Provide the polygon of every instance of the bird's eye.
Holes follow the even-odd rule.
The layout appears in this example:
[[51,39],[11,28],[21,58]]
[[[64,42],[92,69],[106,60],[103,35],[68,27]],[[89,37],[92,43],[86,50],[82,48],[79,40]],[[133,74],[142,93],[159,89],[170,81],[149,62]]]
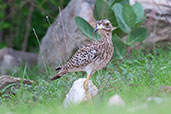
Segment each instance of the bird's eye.
[[106,26],[109,26],[109,23],[106,23]]

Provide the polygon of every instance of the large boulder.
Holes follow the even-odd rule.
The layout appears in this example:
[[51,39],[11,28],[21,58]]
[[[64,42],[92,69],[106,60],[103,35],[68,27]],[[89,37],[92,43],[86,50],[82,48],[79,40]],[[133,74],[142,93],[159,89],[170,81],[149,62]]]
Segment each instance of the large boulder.
[[76,50],[82,46],[90,42],[79,30],[76,25],[74,20],[75,16],[79,16],[83,18],[87,21],[92,25],[95,25],[95,22],[93,16],[93,10],[92,10],[94,6],[95,0],[71,0],[69,4],[67,5],[65,9],[61,11],[53,24],[49,27],[47,32],[42,41],[41,42],[41,47],[39,55],[40,55],[38,60],[39,64],[45,63],[51,66],[56,66],[63,63],[64,62],[70,58],[74,52]]
[[154,46],[150,44],[154,44],[162,42],[170,42],[171,40],[171,17],[170,13],[171,9],[170,10],[171,0],[130,0],[130,3],[133,4],[137,2],[141,3],[143,5],[145,12],[145,14],[147,18],[145,22],[145,26],[150,30],[150,34],[149,38],[145,41],[145,44],[148,46]]
[[15,71],[18,66],[19,68],[22,64],[24,66],[26,63],[28,66],[32,66],[37,63],[38,54],[37,56],[37,54],[28,52],[16,51],[10,48],[4,48],[0,50],[0,74],[6,74],[8,70],[10,70]]

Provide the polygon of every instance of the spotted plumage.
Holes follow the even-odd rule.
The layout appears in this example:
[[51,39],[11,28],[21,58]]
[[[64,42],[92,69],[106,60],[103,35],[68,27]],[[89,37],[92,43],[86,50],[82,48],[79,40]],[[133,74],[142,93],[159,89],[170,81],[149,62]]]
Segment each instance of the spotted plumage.
[[95,72],[100,69],[106,66],[109,62],[113,55],[114,50],[112,42],[112,32],[113,28],[111,24],[108,20],[100,20],[102,21],[97,21],[95,31],[97,31],[97,29],[102,36],[103,37],[99,40],[95,41],[94,42],[83,47],[78,50],[66,64],[58,68],[59,72],[55,76],[50,79],[53,80],[54,80],[59,78],[65,74],[69,72],[75,72],[82,71],[87,72],[88,76],[90,76]]

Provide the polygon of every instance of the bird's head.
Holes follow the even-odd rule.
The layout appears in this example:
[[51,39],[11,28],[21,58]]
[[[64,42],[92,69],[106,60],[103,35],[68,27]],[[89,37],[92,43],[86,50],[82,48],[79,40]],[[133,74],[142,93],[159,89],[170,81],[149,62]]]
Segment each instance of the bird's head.
[[110,31],[110,33],[116,28],[114,27],[113,27],[109,20],[105,19],[106,20],[101,20],[96,22],[96,29],[95,27],[94,32],[97,32],[98,31],[103,34],[105,33],[109,33]]

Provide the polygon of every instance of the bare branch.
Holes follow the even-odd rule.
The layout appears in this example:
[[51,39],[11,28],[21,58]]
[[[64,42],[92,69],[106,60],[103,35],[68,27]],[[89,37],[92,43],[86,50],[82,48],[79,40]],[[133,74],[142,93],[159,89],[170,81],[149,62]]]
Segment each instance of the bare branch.
[[49,20],[48,16],[46,16],[46,18],[50,27],[51,24]]
[[[35,29],[33,27],[33,31],[38,43],[40,49],[41,51],[41,45],[37,34],[36,33]],[[48,70],[46,65],[44,55],[43,55],[40,53],[42,57],[43,63],[45,69],[47,74],[48,74]]]
[[34,10],[34,7],[32,6],[30,6],[29,13],[26,20],[26,30],[23,43],[22,46],[22,51],[25,51],[27,47],[27,44],[30,31],[31,23],[32,14]]
[[40,11],[44,13],[44,14],[49,16],[50,18],[55,19],[54,17],[49,14],[43,9],[37,6],[34,2],[30,0],[25,0],[29,3],[31,3],[29,4],[36,8]]

